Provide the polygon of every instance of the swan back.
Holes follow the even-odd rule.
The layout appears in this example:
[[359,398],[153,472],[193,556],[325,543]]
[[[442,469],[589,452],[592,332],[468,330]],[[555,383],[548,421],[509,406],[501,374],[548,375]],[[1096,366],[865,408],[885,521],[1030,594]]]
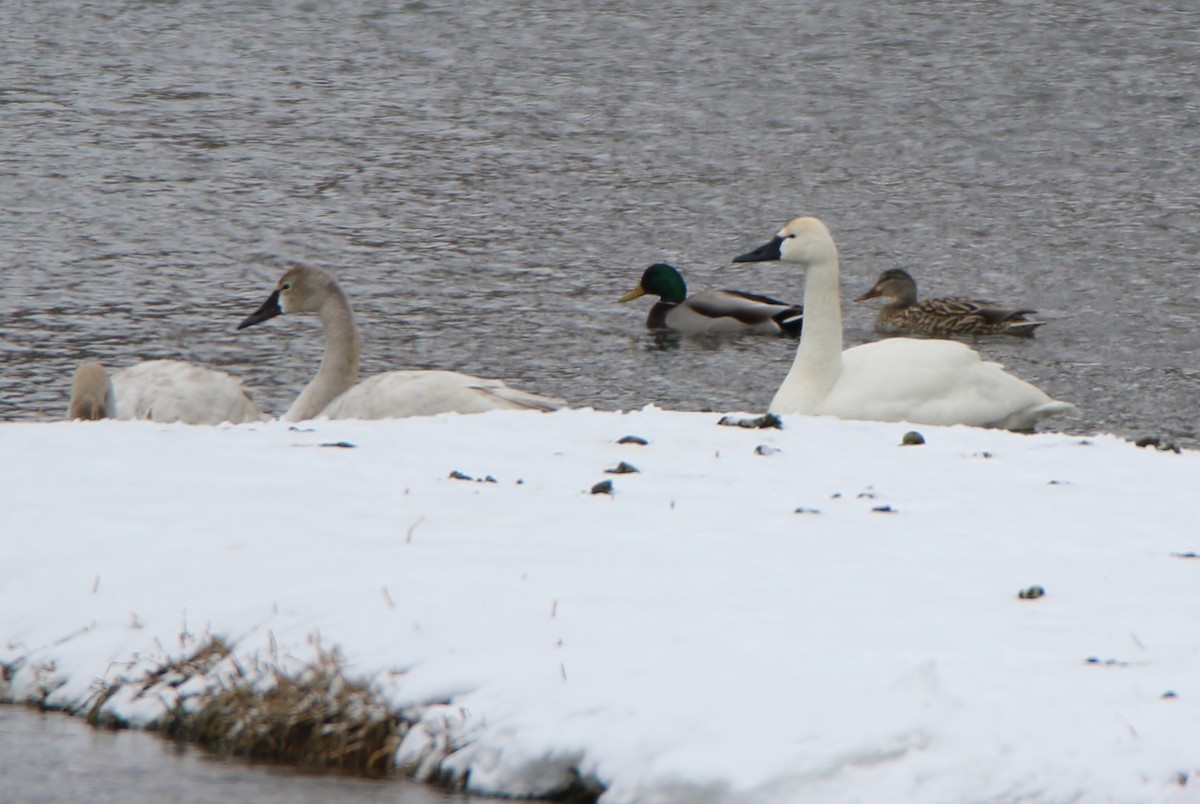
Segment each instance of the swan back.
[[94,420],[116,417],[116,402],[114,389],[104,366],[94,361],[79,366],[73,376],[72,389],[68,410],[68,418],[72,420]]
[[165,423],[210,424],[255,422],[265,419],[238,380],[225,373],[178,360],[154,360],[141,363],[109,375],[100,363],[87,363],[80,366],[74,376],[68,418],[97,420],[104,418],[147,420]]
[[320,415],[335,419],[381,419],[397,417],[400,410],[404,416],[436,415],[443,413],[475,414],[496,410],[524,410],[553,411],[566,406],[565,400],[545,397],[511,388],[501,381],[484,379],[456,372],[436,370],[391,371],[373,376],[356,385],[333,401]]
[[[1057,402],[1035,386],[1004,371],[1000,364],[983,360],[978,352],[958,341],[891,338],[845,350],[842,357],[843,371],[838,383],[814,413],[827,413],[845,418],[943,425],[961,424],[1029,431],[1043,418],[1073,408],[1067,403]],[[788,406],[782,387],[776,399],[780,407]]]
[[155,360],[144,362],[115,373],[111,378],[116,398],[116,419],[146,419],[158,422],[176,422],[190,424],[248,423],[266,419],[237,379],[224,372],[177,360]]

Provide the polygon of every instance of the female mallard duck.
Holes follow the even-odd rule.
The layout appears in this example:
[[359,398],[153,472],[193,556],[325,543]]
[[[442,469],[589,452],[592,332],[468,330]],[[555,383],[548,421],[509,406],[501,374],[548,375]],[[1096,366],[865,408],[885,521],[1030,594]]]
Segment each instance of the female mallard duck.
[[916,334],[943,339],[956,335],[994,335],[1001,334],[1032,338],[1036,329],[1046,322],[1025,318],[1036,311],[1027,309],[1007,309],[986,301],[955,297],[947,297],[917,301],[917,284],[909,273],[901,269],[890,269],[883,272],[872,288],[854,300],[860,302],[882,296],[890,300],[879,312],[875,324],[876,331],[889,334]]
[[637,287],[620,298],[619,302],[626,302],[647,294],[661,297],[650,309],[646,326],[651,329],[672,329],[688,334],[710,333],[800,334],[804,309],[766,296],[733,290],[704,291],[688,297],[686,285],[678,270],[669,264],[659,263],[646,268]]
[[295,266],[285,272],[264,304],[236,327],[240,330],[284,314],[315,313],[320,317],[326,343],[324,354],[317,373],[282,417],[289,422],[324,417],[332,419],[381,419],[431,415],[449,412],[468,414],[497,410],[556,410],[566,405],[565,401],[511,388],[501,381],[481,378],[452,371],[430,370],[390,371],[357,383],[361,351],[360,341],[349,301],[332,275],[316,267]]
[[1030,431],[1044,417],[1072,409],[1073,405],[1053,399],[1038,388],[1005,372],[999,364],[982,361],[978,353],[960,341],[890,338],[843,350],[838,251],[828,230],[820,220],[810,217],[791,220],[769,244],[735,258],[734,262],[787,261],[805,268],[805,325],[791,369],[769,407],[776,415],[797,414],[832,415],[841,418],[946,425],[962,424]]

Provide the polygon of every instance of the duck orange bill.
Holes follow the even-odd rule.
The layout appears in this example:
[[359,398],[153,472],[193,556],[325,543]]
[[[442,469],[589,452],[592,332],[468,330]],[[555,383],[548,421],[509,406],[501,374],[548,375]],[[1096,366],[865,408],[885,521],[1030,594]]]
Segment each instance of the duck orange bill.
[[878,297],[882,294],[877,287],[873,287],[865,293],[854,299],[855,302],[861,302]]
[[632,290],[620,297],[619,302],[627,302],[636,298],[643,296],[646,292],[640,282],[639,285]]
[[778,235],[767,243],[754,250],[736,257],[732,261],[736,263],[767,261],[773,261],[781,259],[781,253],[780,248],[784,238]]
[[279,304],[279,291],[275,290],[258,310],[245,318],[236,328],[240,330],[261,323],[279,315],[283,312]]

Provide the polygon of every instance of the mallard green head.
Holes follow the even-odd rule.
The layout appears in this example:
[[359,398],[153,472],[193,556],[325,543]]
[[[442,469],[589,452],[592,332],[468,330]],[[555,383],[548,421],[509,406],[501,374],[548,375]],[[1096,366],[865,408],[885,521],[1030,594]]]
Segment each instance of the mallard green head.
[[674,266],[664,263],[658,263],[646,268],[637,287],[620,298],[619,302],[626,302],[647,294],[660,297],[662,301],[671,304],[677,304],[683,302],[687,293],[686,285],[679,271]]

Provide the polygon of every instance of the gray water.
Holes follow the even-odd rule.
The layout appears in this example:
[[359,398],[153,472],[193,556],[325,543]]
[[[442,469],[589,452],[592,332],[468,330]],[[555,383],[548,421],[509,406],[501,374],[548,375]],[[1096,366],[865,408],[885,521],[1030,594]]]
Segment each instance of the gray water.
[[405,781],[372,781],[325,775],[304,775],[288,769],[250,765],[239,761],[219,758],[138,731],[116,732],[94,729],[81,720],[60,714],[45,714],[14,706],[0,706],[0,799],[9,804],[241,804],[464,804],[481,799],[446,793]]
[[[245,379],[265,408],[280,413],[315,369],[321,350],[315,321],[295,317],[237,334],[234,325],[263,301],[288,259],[334,268],[356,304],[365,340],[364,375],[399,367],[443,367],[492,376],[598,408],[763,409],[786,372],[795,344],[775,337],[660,345],[642,330],[647,304],[616,305],[647,264],[664,259],[681,265],[694,288],[733,286],[800,301],[803,276],[784,265],[731,266],[728,261],[803,212],[827,220],[842,251],[844,297],[860,294],[885,267],[907,267],[927,295],[968,294],[1036,308],[1050,321],[1033,342],[987,339],[977,348],[1081,410],[1053,424],[1070,432],[1162,433],[1194,447],[1200,444],[1200,237],[1200,8],[1193,2],[815,2],[788,7],[773,3],[421,2],[17,2],[0,9],[0,210],[1,420],[53,419],[64,415],[72,367],[89,358],[118,367],[146,358],[177,357],[227,369]],[[846,301],[848,345],[870,339],[874,309]]]

